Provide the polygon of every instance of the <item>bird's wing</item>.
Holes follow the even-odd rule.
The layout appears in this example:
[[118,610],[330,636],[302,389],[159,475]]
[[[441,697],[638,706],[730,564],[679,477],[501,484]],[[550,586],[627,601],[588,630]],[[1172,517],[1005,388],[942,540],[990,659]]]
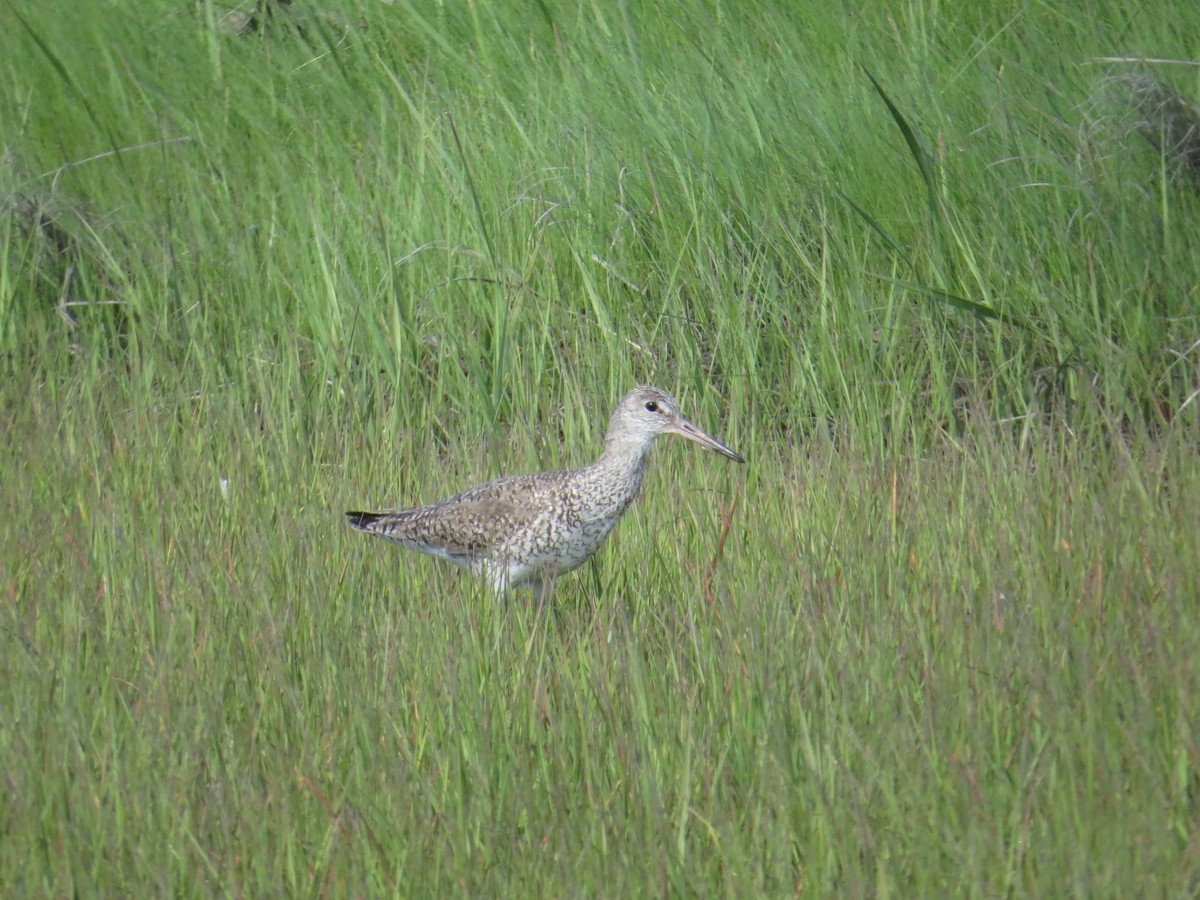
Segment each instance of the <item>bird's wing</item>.
[[357,514],[360,519],[351,522],[358,528],[418,550],[461,562],[488,557],[514,533],[533,525],[541,515],[547,501],[554,492],[553,480],[539,475],[503,478],[470,488],[458,494],[427,506],[382,511],[374,514]]

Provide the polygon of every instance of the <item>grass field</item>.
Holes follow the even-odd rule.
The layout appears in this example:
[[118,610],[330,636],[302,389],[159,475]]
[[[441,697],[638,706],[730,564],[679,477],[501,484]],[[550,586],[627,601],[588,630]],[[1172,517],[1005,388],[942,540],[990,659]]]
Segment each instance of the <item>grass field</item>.
[[[1200,889],[1200,164],[1188,131],[1200,93],[1200,26],[1192,2],[1036,3],[728,4],[307,2],[264,7],[178,2],[56,4],[7,0],[0,10],[0,886],[3,896],[1194,896]],[[494,475],[578,464],[596,456],[613,402],[638,381],[671,389],[687,415],[749,458],[743,468],[674,438],[659,442],[642,496],[597,558],[558,584],[552,608],[539,615],[524,592],[499,601],[465,573],[349,531],[342,510],[428,501]]]

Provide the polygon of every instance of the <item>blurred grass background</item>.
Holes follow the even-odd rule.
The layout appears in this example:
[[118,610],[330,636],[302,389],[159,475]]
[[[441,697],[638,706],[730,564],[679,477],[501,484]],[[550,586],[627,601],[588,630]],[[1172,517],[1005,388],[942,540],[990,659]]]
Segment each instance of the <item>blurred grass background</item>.
[[[420,4],[366,0],[280,3],[94,2],[70,10],[13,0],[0,7],[0,412],[4,455],[0,467],[0,888],[7,894],[1192,895],[1200,886],[1200,761],[1196,741],[1200,542],[1198,273],[1200,30],[1191,4],[867,4]],[[685,413],[750,458],[745,469],[664,441],[642,498],[595,561],[558,584],[553,617],[538,619],[522,594],[500,603],[464,574],[348,532],[342,509],[430,501],[483,478],[591,460],[615,399],[639,380],[676,392]]]

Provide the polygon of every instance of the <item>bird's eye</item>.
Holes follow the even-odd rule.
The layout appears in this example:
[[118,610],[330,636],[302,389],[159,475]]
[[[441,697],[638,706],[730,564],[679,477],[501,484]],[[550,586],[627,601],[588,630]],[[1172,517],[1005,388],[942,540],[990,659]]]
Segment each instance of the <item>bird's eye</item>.
[[653,401],[647,401],[643,407],[648,411],[653,412],[657,412],[659,408],[657,402]]

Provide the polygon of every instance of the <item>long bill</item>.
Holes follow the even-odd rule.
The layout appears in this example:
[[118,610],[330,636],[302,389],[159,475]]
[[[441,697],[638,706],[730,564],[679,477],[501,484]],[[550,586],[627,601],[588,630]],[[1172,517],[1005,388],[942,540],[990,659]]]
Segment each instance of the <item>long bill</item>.
[[739,463],[745,463],[745,459],[739,454],[715,438],[703,431],[686,419],[678,418],[672,423],[674,432],[699,444],[715,451]]

